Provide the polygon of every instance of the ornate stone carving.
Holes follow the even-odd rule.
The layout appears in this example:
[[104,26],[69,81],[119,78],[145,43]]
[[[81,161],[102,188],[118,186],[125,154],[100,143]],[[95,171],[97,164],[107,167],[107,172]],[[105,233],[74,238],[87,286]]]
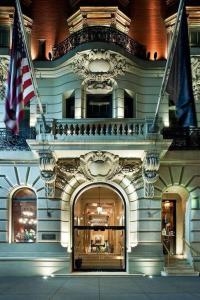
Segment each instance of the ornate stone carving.
[[194,96],[196,101],[198,101],[200,98],[200,58],[198,57],[192,57],[191,60],[192,72],[193,88]]
[[131,180],[135,184],[141,177],[141,161],[138,159],[123,159],[118,156],[108,152],[94,151],[95,152],[90,152],[77,158],[69,159],[64,159],[58,160],[56,168],[56,175],[57,173],[56,182],[56,188],[62,191],[64,190],[67,184],[73,177],[77,178],[82,178],[82,180],[89,180],[92,182],[101,181],[114,180],[116,176],[122,174]]
[[56,178],[55,166],[56,162],[55,158],[50,150],[40,150],[39,152],[40,170],[40,175],[45,184],[50,184],[54,182]]
[[64,186],[66,183],[66,181],[68,181],[79,172],[79,167],[80,165],[78,157],[73,159],[60,159],[57,164],[56,168],[56,172],[60,182],[63,182]]
[[159,170],[160,162],[159,153],[155,151],[151,151],[153,152],[147,152],[143,161],[143,168],[142,172],[144,183],[144,187],[145,195],[143,195],[147,198],[153,198],[154,196],[154,184],[158,179],[159,175],[158,170]]
[[127,68],[126,59],[119,54],[104,50],[92,50],[88,52],[79,53],[76,55],[72,65],[74,73],[78,74],[81,78],[86,79],[88,85],[88,89],[93,88],[99,88],[99,84],[110,89],[111,84],[111,80],[119,76],[124,75]]
[[119,157],[108,152],[90,152],[85,155],[81,156],[80,157],[80,166],[79,170],[86,176],[86,178],[93,181],[98,180],[108,180],[112,178],[119,170]]
[[134,174],[138,174],[138,173],[141,169],[141,161],[137,159],[130,159],[130,158],[128,159],[120,158],[120,165],[121,173],[125,174],[126,175],[131,175],[133,177]]
[[55,196],[55,181],[51,182],[53,183],[46,183],[45,185],[45,189],[46,197],[49,198],[54,198]]
[[7,79],[8,71],[9,59],[5,57],[0,57],[0,101],[1,101],[5,100],[6,96]]

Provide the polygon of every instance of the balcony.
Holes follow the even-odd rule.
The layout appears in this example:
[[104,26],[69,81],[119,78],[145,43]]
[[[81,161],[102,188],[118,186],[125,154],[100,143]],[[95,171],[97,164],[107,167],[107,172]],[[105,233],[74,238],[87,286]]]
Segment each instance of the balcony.
[[93,26],[89,27],[86,27],[72,34],[62,42],[54,46],[53,51],[53,58],[54,60],[66,54],[70,51],[83,44],[91,42],[99,42],[110,43],[116,45],[120,47],[128,53],[141,58],[145,60],[146,54],[146,50],[144,46],[138,43],[127,35],[120,31],[116,29],[111,27],[101,26]]
[[76,150],[79,151],[87,151],[98,150],[100,151],[109,150],[125,151],[127,155],[127,151],[131,150],[131,156],[135,150],[135,155],[152,148],[152,142],[156,142],[156,146],[158,150],[167,150],[171,144],[171,140],[164,140],[161,134],[152,134],[150,130],[152,123],[152,119],[65,119],[59,120],[51,119],[47,119],[46,122],[48,129],[47,133],[43,133],[43,124],[41,119],[38,119],[36,128],[20,130],[19,135],[13,135],[12,132],[4,128],[0,129],[0,151],[22,151],[39,150],[51,147],[55,151],[61,151],[64,156],[68,150],[75,155]]
[[[90,140],[99,139],[116,139],[121,138],[130,139],[145,139],[150,127],[152,120],[136,119],[67,119],[57,120],[53,119],[49,120],[47,118],[47,125],[49,129],[51,137],[50,140],[59,140],[66,141],[80,139],[86,139]],[[39,119],[37,133],[38,131],[37,140],[42,136],[42,123]]]
[[35,128],[22,129],[20,130],[18,135],[14,135],[11,131],[5,128],[0,128],[0,151],[30,151],[30,149],[26,141],[28,139],[35,139],[36,137],[36,133]]
[[130,119],[61,119],[63,120],[47,119],[46,122],[48,127],[49,133],[43,133],[43,126],[41,118],[38,120],[36,129],[37,133],[36,140],[30,140],[28,142],[32,150],[39,150],[43,147],[47,147],[51,146],[54,151],[81,151],[83,150],[88,151],[97,150],[101,151],[108,150],[123,150],[127,152],[127,150],[136,150],[134,151],[143,150],[141,151],[148,150],[152,145],[152,140],[157,139],[157,146],[161,149],[167,150],[171,141],[164,141],[161,134],[150,134],[151,123],[152,125],[152,119]]
[[199,150],[200,148],[200,128],[171,128],[167,127],[169,128],[164,128],[162,132],[164,140],[165,139],[169,139],[173,140],[169,150]]

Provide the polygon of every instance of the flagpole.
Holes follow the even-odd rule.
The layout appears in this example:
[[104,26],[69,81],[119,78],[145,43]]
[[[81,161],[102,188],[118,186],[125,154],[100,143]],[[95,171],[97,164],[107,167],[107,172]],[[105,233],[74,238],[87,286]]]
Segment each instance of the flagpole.
[[46,119],[45,118],[43,109],[39,94],[38,87],[34,70],[34,68],[31,57],[30,58],[29,48],[27,42],[25,31],[25,29],[21,7],[19,0],[16,0],[16,6],[18,13],[19,20],[21,28],[24,44],[30,69],[30,72],[35,93],[39,107],[39,108],[43,123],[44,131],[45,132],[47,131],[48,127],[46,123]]
[[151,132],[153,133],[157,133],[159,129],[158,124],[158,119],[161,102],[164,96],[166,89],[169,76],[172,65],[173,58],[175,51],[175,47],[177,40],[179,30],[180,26],[181,18],[182,17],[185,0],[180,0],[177,16],[175,25],[174,29],[171,43],[169,51],[169,55],[167,60],[164,73],[160,90],[155,114],[151,128]]

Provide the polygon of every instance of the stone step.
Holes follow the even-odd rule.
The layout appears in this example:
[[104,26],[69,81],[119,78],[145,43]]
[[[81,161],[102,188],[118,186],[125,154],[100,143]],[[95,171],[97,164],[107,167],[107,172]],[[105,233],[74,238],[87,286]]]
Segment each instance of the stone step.
[[193,268],[190,264],[186,265],[169,265],[166,267],[164,268],[175,269],[181,269],[179,270],[188,269],[192,269],[190,268],[194,269]]
[[189,263],[186,259],[177,259],[176,257],[172,258],[174,257],[170,258],[170,262],[168,266],[164,267],[164,270],[160,272],[162,276],[199,276],[199,272],[195,271],[193,267]]
[[183,268],[181,269],[173,267],[175,268],[170,267],[172,268],[166,267],[165,266],[164,271],[165,271],[169,273],[169,272],[172,273],[182,272],[183,273],[190,273],[194,272],[194,269],[192,268]]
[[195,271],[191,273],[186,273],[180,272],[174,273],[176,272],[172,273],[169,273],[165,271],[161,271],[161,276],[186,276],[184,277],[188,276],[192,276],[197,277],[199,276],[199,272]]

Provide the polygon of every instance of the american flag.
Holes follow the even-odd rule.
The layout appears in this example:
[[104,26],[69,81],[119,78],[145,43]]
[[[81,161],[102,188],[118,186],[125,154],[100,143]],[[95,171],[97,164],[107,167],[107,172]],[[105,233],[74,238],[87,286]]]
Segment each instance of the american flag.
[[22,31],[20,26],[19,17],[16,9],[14,20],[12,38],[12,44],[10,56],[9,70],[8,74],[7,87],[7,94],[5,108],[5,116],[4,121],[7,128],[11,129],[13,133],[18,134],[19,132],[20,121],[24,118],[24,108],[35,96],[34,88],[32,82],[30,69],[25,49],[25,43],[23,40]]

